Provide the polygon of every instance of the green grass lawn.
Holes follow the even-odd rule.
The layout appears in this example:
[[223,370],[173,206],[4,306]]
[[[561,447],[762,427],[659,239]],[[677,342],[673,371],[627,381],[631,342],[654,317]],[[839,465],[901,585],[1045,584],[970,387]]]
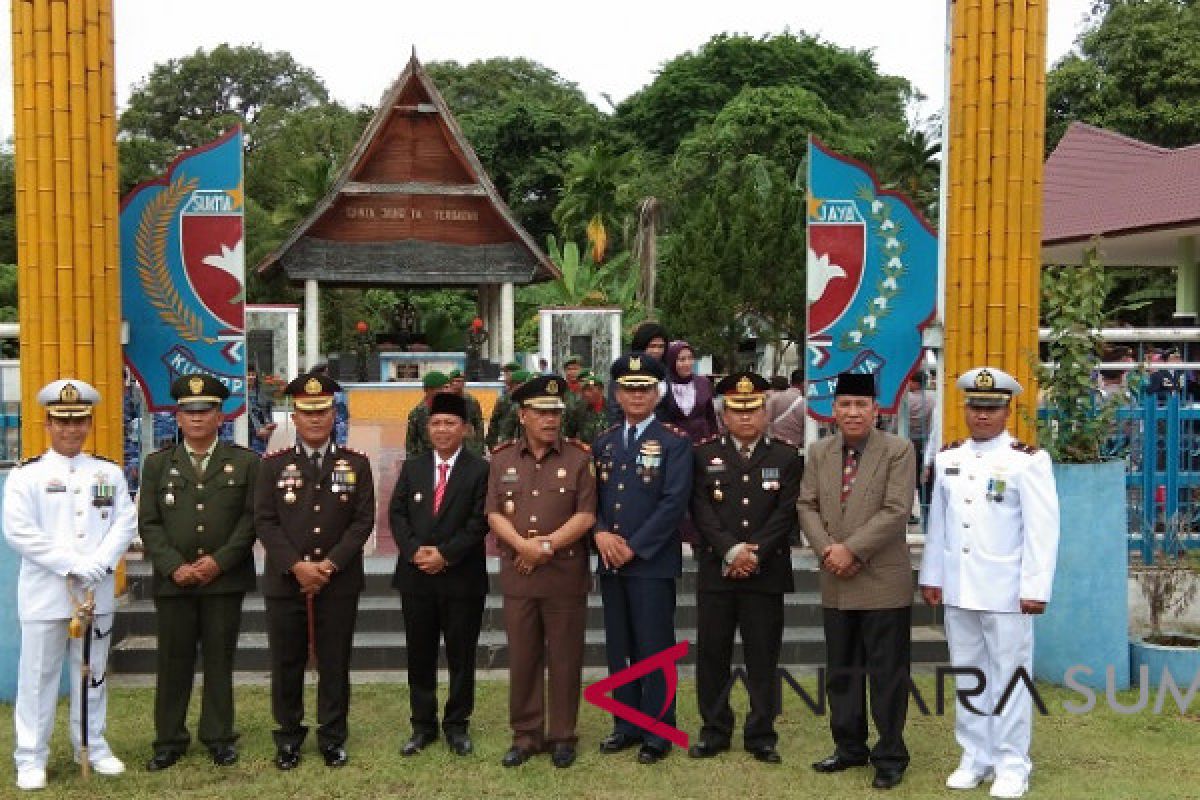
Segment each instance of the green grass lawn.
[[[234,768],[213,767],[199,745],[175,767],[154,775],[143,770],[152,738],[152,690],[119,688],[110,697],[109,740],[131,770],[119,778],[94,777],[84,785],[70,757],[65,730],[66,707],[61,706],[51,761],[49,790],[32,796],[51,798],[189,798],[523,798],[822,798],[871,796],[869,768],[830,776],[814,774],[808,763],[831,752],[826,718],[814,716],[800,699],[786,690],[780,726],[782,766],[764,766],[738,750],[709,761],[691,761],[678,750],[655,768],[637,765],[633,751],[602,757],[596,747],[609,728],[609,718],[585,703],[581,712],[581,756],[573,769],[556,770],[544,755],[513,771],[497,763],[508,745],[505,683],[481,682],[473,728],[477,754],[466,758],[453,757],[440,742],[416,758],[406,759],[397,751],[409,732],[406,686],[383,684],[355,685],[351,711],[350,765],[337,771],[325,768],[310,734],[301,767],[287,774],[273,768],[268,689],[261,687],[238,688],[242,759]],[[1100,693],[1096,710],[1082,717],[1065,714],[1062,703],[1081,701],[1074,692],[1042,687],[1051,715],[1035,720],[1033,798],[1200,798],[1200,697],[1194,698],[1185,716],[1169,702],[1162,716],[1148,710],[1128,716],[1112,712]],[[904,782],[887,797],[987,797],[986,789],[959,793],[943,788],[943,780],[958,762],[951,717],[922,716],[913,704],[906,733],[913,760]],[[16,797],[11,755],[13,738],[10,706],[0,706],[0,797]],[[693,683],[681,681],[680,726],[694,734],[698,729]],[[924,675],[917,682],[932,712],[935,700],[934,679]],[[745,708],[744,691],[735,689],[735,708]],[[801,683],[815,696],[815,680],[809,677]],[[1137,695],[1130,691],[1119,698],[1130,705]]]

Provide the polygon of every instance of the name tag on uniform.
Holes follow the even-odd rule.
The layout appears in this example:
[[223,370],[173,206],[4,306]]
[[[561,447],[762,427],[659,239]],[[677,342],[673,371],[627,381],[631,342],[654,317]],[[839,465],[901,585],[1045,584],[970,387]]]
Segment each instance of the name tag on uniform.
[[501,483],[515,483],[519,482],[519,476],[515,467],[508,467],[505,472],[501,477]]
[[960,474],[960,467],[956,465],[946,467],[944,474],[948,476],[955,476]]
[[66,493],[67,489],[66,485],[60,480],[54,479],[46,484],[45,491],[48,493]]
[[765,467],[761,469],[762,475],[762,488],[766,491],[773,491],[780,489],[780,470],[777,468],[771,468]]
[[714,456],[706,466],[706,472],[709,474],[716,474],[725,472],[727,468],[723,460],[719,457]]

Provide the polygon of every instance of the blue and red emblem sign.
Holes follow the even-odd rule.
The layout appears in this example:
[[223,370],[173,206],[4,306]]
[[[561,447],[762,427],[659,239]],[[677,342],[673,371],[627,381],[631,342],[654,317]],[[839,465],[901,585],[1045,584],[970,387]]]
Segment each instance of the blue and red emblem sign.
[[831,421],[833,392],[837,374],[848,371],[875,374],[880,407],[887,413],[895,413],[909,376],[919,368],[922,355],[922,329],[935,318],[937,283],[937,234],[905,196],[880,188],[874,174],[864,165],[835,153],[810,136],[808,160],[807,251],[807,316],[806,367],[808,412],[818,420]]
[[245,412],[245,324],[244,209],[241,129],[237,127],[208,145],[183,153],[161,178],[138,185],[123,200],[121,214],[122,314],[131,329],[124,359],[143,390],[149,411],[166,411],[175,408],[168,387],[179,374],[196,371],[211,374],[226,384],[232,394],[224,409],[229,420]]

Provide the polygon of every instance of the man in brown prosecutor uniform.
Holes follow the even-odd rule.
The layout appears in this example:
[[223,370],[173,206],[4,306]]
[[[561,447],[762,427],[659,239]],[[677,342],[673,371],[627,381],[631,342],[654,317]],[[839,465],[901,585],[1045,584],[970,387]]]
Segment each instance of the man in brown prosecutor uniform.
[[317,695],[318,747],[328,767],[341,767],[349,761],[345,749],[350,688],[349,671],[358,600],[365,585],[362,550],[376,520],[372,470],[365,455],[333,443],[334,394],[342,388],[325,374],[307,373],[294,379],[284,391],[293,398],[297,440],[294,446],[268,455],[260,468],[255,500],[255,525],[267,555],[262,581],[271,663],[272,710],[275,720],[276,766],[283,771],[295,768],[300,763],[300,747],[306,735],[303,705],[304,671],[310,648],[314,651],[318,676]]
[[[910,758],[902,737],[908,702],[911,638],[911,605],[915,589],[905,536],[915,488],[915,455],[909,440],[876,429],[877,406],[874,375],[843,373],[837,377],[833,410],[838,432],[810,445],[798,505],[800,524],[820,563],[831,729],[836,747],[832,755],[813,764],[814,770],[827,774],[870,763],[876,768],[873,787],[887,790],[900,783]],[[870,712],[880,739],[868,750],[866,679],[870,681]]]
[[[505,767],[517,767],[536,753],[549,749],[555,767],[567,767],[574,763],[586,620],[586,599],[590,583],[588,546],[582,540],[595,521],[596,483],[589,449],[580,443],[559,437],[566,383],[559,375],[543,375],[528,381],[513,392],[513,402],[518,405],[523,435],[493,451],[488,486],[487,508],[489,524],[501,546],[500,586],[504,597],[504,618],[508,644],[510,679],[510,721],[514,742],[501,761]],[[547,714],[545,681],[547,672],[549,685]]]
[[190,742],[186,718],[199,646],[204,679],[198,737],[219,767],[237,762],[232,675],[244,595],[255,588],[253,498],[260,458],[251,450],[217,440],[227,388],[211,375],[181,375],[170,387],[177,404],[176,417],[184,442],[149,455],[143,468],[139,502],[139,533],[154,571],[152,580],[157,624],[157,656],[154,753],[146,768],[153,772],[171,767],[186,751]]

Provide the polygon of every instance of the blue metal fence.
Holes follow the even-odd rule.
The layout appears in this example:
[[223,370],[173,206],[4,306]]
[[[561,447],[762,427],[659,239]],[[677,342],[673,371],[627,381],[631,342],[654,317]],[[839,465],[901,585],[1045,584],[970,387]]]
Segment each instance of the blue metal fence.
[[1129,548],[1139,552],[1146,563],[1153,561],[1155,552],[1178,553],[1186,549],[1200,549],[1200,406],[1182,404],[1177,393],[1160,398],[1150,395],[1143,396],[1140,406],[1120,408],[1117,412],[1114,433],[1105,447],[1105,455],[1123,459],[1126,464],[1126,484],[1129,512]]

